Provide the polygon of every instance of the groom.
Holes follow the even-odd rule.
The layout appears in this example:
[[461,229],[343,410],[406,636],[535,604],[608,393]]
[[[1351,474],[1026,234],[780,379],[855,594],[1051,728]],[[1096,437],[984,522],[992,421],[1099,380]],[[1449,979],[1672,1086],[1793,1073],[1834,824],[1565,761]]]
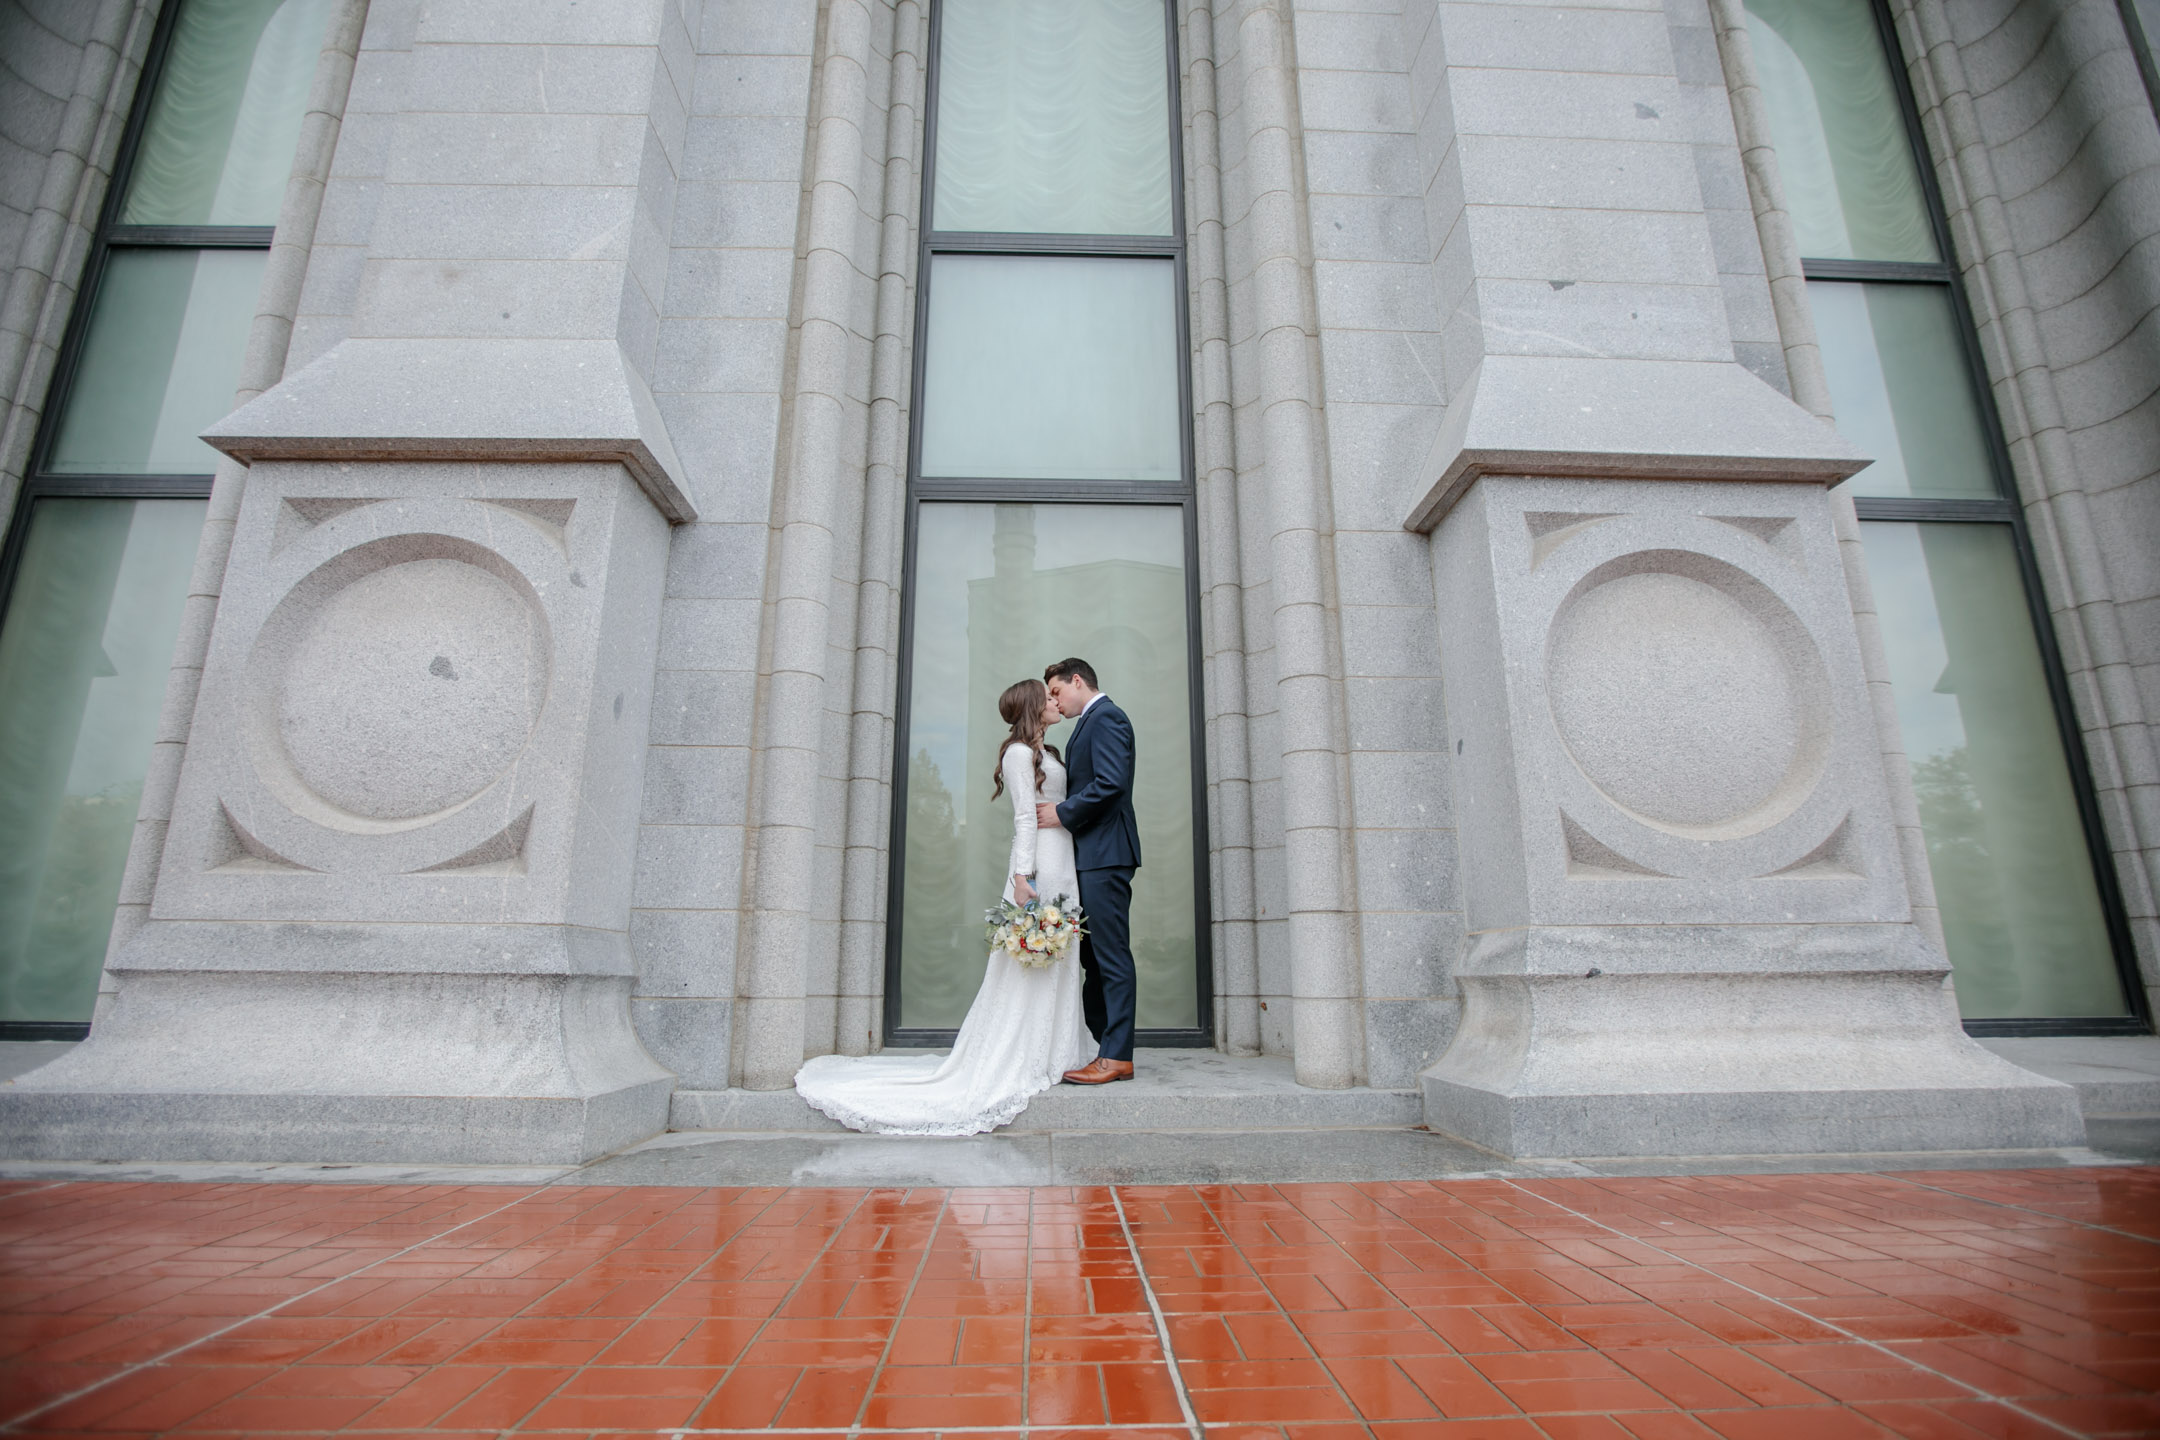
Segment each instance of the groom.
[[1136,974],[1129,941],[1132,879],[1142,860],[1132,797],[1135,756],[1134,731],[1125,713],[1099,691],[1096,673],[1086,660],[1071,657],[1048,667],[1043,678],[1061,714],[1078,720],[1065,748],[1070,797],[1058,804],[1038,803],[1038,824],[1043,828],[1064,828],[1074,836],[1081,906],[1087,923],[1081,951],[1084,1019],[1099,1040],[1100,1056],[1085,1067],[1063,1074],[1068,1083],[1095,1085],[1130,1079],[1135,1070],[1132,1064]]

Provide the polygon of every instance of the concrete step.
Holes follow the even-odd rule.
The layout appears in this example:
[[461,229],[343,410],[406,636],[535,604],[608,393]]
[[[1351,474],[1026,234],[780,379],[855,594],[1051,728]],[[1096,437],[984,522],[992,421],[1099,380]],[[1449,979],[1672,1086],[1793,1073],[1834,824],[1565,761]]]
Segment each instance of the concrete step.
[[[1202,1050],[1145,1050],[1137,1053],[1135,1079],[1100,1087],[1056,1086],[1038,1095],[1005,1132],[1178,1131],[1381,1128],[1407,1128],[1422,1124],[1422,1103],[1418,1091],[1375,1089],[1316,1090],[1297,1085],[1290,1060],[1278,1057],[1233,1057]],[[793,1133],[841,1132],[845,1127],[810,1108],[794,1091],[676,1090],[670,1109],[671,1131]]]
[[1985,1048],[2026,1069],[2076,1086],[2085,1116],[2160,1115],[2160,1035],[2110,1037],[1991,1037],[1978,1040]]

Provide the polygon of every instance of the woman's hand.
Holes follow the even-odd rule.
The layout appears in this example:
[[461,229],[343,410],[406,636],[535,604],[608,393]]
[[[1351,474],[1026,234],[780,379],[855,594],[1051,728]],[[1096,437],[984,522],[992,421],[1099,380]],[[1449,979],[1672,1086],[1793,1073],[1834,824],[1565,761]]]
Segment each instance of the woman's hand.
[[1036,893],[1027,876],[1016,874],[1012,877],[1014,903],[1025,905],[1036,898]]

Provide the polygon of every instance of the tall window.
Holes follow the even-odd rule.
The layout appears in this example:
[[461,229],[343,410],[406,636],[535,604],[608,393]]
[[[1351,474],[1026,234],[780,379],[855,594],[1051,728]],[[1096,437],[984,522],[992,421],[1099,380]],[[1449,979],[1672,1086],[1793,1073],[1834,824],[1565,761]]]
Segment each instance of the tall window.
[[1136,802],[1145,864],[1135,879],[1132,916],[1143,1044],[1206,1044],[1211,1037],[1193,573],[1195,548],[1183,227],[1173,22],[1167,0],[940,0],[934,5],[909,478],[908,563],[886,1001],[887,1041],[914,1043],[947,1040],[965,1013],[986,965],[981,915],[1000,890],[1009,840],[1010,802],[989,795],[1003,727],[995,700],[1006,686],[1069,654],[1086,658],[1134,723],[1139,753]]
[[259,287],[332,0],[177,0],[162,18],[51,390],[27,480],[0,555],[0,1038],[66,1038],[84,1033],[92,1009],[217,455],[195,435],[231,408]]
[[1747,0],[1751,35],[1839,428],[1876,460],[1846,484],[1855,499],[1960,1005],[1975,1033],[2096,1032],[2144,1028],[2130,947],[2036,578],[1998,424],[1992,410],[1912,102],[1894,65],[1895,35],[1875,0]]

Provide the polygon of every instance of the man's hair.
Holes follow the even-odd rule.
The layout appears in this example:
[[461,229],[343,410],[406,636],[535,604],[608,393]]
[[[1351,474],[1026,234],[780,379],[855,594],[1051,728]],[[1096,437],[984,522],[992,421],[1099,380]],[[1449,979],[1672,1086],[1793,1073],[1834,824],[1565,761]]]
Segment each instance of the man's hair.
[[1044,681],[1079,679],[1092,691],[1101,691],[1095,670],[1086,660],[1077,658],[1067,658],[1050,665],[1044,673]]

